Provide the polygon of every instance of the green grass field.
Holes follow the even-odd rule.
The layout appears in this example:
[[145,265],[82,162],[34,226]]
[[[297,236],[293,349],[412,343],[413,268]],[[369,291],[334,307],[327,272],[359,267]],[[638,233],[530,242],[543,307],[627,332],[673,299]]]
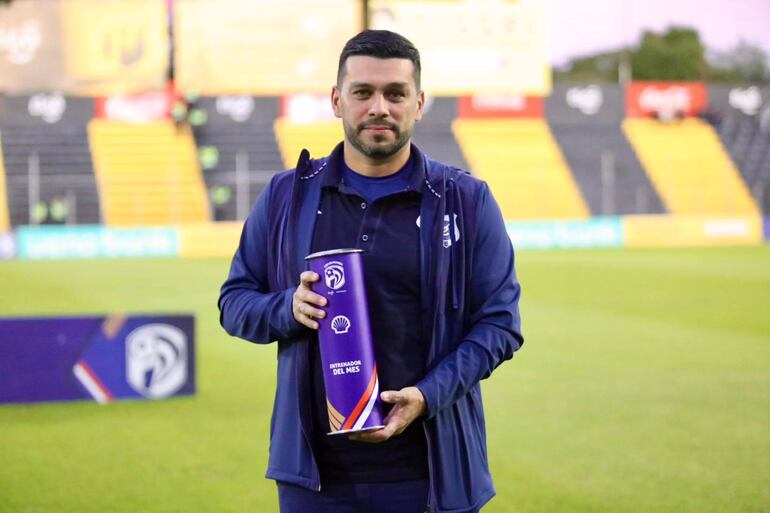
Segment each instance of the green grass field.
[[[517,264],[523,287],[524,348],[484,383],[491,466],[499,493],[484,512],[697,513],[770,511],[770,246],[746,248],[520,252]],[[228,337],[218,325],[217,290],[227,271],[228,261],[126,260],[120,261],[0,262],[0,315],[192,312],[197,316],[198,390],[196,397],[156,402],[123,402],[102,406],[86,402],[0,407],[0,513],[269,512],[276,511],[275,484],[264,479],[274,381],[275,347],[260,347]]]

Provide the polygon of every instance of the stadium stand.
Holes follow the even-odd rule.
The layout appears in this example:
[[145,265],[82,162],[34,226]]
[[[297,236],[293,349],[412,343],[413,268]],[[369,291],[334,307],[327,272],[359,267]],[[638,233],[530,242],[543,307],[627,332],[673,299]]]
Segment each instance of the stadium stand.
[[558,143],[584,197],[589,205],[592,215],[615,215],[660,213],[664,211],[660,199],[621,129],[621,124],[624,116],[623,93],[621,87],[613,85],[575,85],[557,84],[545,102],[545,114],[554,137]]
[[469,166],[465,159],[452,131],[452,122],[458,115],[457,98],[441,97],[435,97],[428,99],[422,120],[415,125],[413,140],[417,146],[432,158],[464,170],[469,170]]
[[[761,210],[766,214],[770,213],[770,88],[709,86],[709,101],[711,108],[705,118],[716,126],[717,132],[722,143],[735,163]],[[762,123],[763,117],[767,125],[763,130]]]
[[721,140],[739,169],[747,185],[752,192],[760,208],[766,213],[770,212],[770,134],[762,133],[756,120],[727,118],[720,125],[718,133]]
[[669,211],[676,214],[748,214],[757,213],[757,209],[738,171],[725,151],[712,127],[699,119],[689,118],[680,121],[664,122],[652,119],[630,119],[624,122],[623,129]]
[[453,122],[453,131],[473,173],[488,183],[500,205],[504,219],[537,219],[582,218],[588,217],[589,211],[555,141],[544,119],[459,119]]
[[[413,136],[414,142],[431,157],[463,169],[469,169],[467,164],[452,132],[451,123],[457,116],[457,98],[435,98],[430,100],[422,120],[415,125]],[[292,122],[286,116],[275,120],[275,130],[284,164],[287,169],[295,166],[300,150],[306,147],[314,158],[325,156],[344,138],[340,120],[305,123]]]
[[171,121],[137,125],[99,119],[94,119],[89,123],[88,130],[99,191],[102,202],[105,224],[112,226],[139,225],[165,225],[204,222],[210,220],[209,205],[191,131],[188,126],[182,125],[178,130]]
[[89,99],[66,97],[56,94],[42,94],[29,97],[3,97],[3,113],[0,129],[3,133],[2,144],[4,155],[9,216],[11,225],[80,223],[93,224],[101,222],[100,207],[88,144],[86,125],[93,116],[93,101]]
[[[193,109],[191,121],[198,148],[199,159],[211,201],[214,220],[228,220],[243,219],[272,175],[284,169],[273,128],[274,121],[278,116],[279,106],[278,97],[222,96],[201,98]],[[205,114],[202,122],[196,122],[194,109],[201,109]]]
[[10,226],[8,213],[5,180],[5,173],[2,148],[2,133],[0,133],[0,232],[8,231]]
[[298,156],[303,148],[309,150],[311,157],[318,158],[328,155],[343,138],[343,130],[341,122],[337,120],[309,123],[295,123],[284,117],[280,117],[275,120],[274,129],[285,168],[293,168],[296,164]]

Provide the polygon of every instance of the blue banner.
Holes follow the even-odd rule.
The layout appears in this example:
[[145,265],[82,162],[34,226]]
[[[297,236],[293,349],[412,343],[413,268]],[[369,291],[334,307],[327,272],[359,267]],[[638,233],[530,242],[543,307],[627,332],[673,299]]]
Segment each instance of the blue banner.
[[584,220],[556,221],[510,221],[506,223],[507,230],[515,249],[583,248],[616,247],[623,247],[623,231],[621,217],[607,217]]
[[98,226],[45,226],[35,227],[23,226],[18,229],[18,256],[23,259],[103,258],[136,257],[172,257],[178,255],[177,229],[170,227],[148,228],[110,228]]
[[190,316],[110,316],[106,317],[81,317],[0,319],[0,403],[21,403],[45,401],[90,400],[105,403],[118,399],[160,399],[181,395],[195,394],[194,318]]
[[764,239],[766,240],[770,240],[770,217],[765,217],[764,220]]
[[6,260],[13,259],[16,255],[16,242],[15,237],[13,233],[0,233],[0,260]]

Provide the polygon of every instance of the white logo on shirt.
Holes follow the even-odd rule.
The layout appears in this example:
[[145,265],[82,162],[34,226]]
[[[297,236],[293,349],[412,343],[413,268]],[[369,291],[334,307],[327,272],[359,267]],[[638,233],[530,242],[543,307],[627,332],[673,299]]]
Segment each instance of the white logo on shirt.
[[[444,248],[449,248],[452,244],[452,239],[450,235],[450,215],[444,215],[444,224],[442,232],[442,244]],[[461,235],[457,222],[457,214],[453,214],[454,228],[454,240],[459,242]],[[418,216],[416,220],[416,224],[420,229],[421,223],[420,215]]]

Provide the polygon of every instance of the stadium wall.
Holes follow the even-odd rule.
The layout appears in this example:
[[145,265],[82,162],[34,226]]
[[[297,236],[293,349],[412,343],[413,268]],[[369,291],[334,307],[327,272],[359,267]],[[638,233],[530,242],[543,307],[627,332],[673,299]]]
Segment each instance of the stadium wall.
[[42,226],[36,227],[24,226],[17,229],[17,251],[20,259],[64,259],[93,258],[156,257],[174,257],[179,255],[177,237],[177,227],[129,228],[111,228],[95,225],[86,226]]
[[[712,216],[635,215],[619,217],[596,217],[584,220],[530,221],[506,221],[506,230],[517,250],[540,249],[649,247],[686,247],[756,245],[770,239],[770,217],[748,216],[716,217]],[[231,258],[237,246],[242,228],[241,222],[220,222],[216,223],[144,228],[110,228],[96,225],[84,226],[24,226],[11,233],[0,234],[0,260],[18,258],[24,260],[53,259],[124,258],[158,257],[173,258]]]
[[625,216],[624,221],[624,241],[626,247],[685,247],[731,245],[753,245],[763,243],[762,222],[760,216],[739,216],[723,217],[688,215],[643,216]]
[[208,258],[231,257],[237,246],[242,227],[237,221],[164,227],[151,227],[111,228],[97,225],[81,226],[24,226],[17,229],[16,234],[0,234],[0,259],[17,257],[24,260],[54,259],[131,258],[154,257]]
[[506,229],[516,249],[588,248],[611,247],[623,247],[623,226],[621,217],[607,217],[584,220],[546,221],[526,221],[520,222],[510,221],[506,223]]

